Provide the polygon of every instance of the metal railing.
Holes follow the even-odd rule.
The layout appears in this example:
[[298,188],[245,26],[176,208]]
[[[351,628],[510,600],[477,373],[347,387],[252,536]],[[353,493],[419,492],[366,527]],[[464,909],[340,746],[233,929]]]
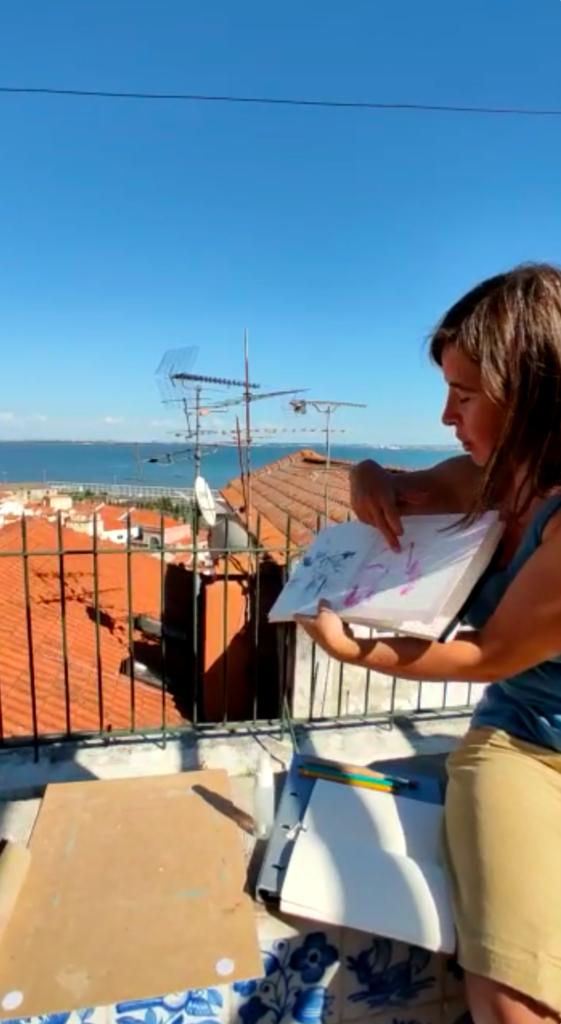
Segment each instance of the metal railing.
[[33,489],[63,493],[82,494],[102,499],[107,497],[119,500],[135,499],[156,499],[167,498],[183,500],[191,504],[194,496],[194,488],[188,487],[153,485],[134,481],[126,483],[120,483],[78,482],[74,483],[55,481],[47,481],[41,484],[33,485]]
[[262,544],[260,520],[250,548],[226,546],[210,555],[201,538],[195,509],[190,544],[166,544],[163,514],[157,552],[134,541],[127,515],[127,544],[117,545],[104,540],[94,516],[89,536],[66,527],[60,511],[54,521],[27,517],[0,530],[0,745],[39,745],[63,739],[157,734],[163,739],[182,730],[258,728],[269,724],[289,729],[298,724],[321,726],[372,721],[392,723],[397,717],[450,712],[458,715],[472,706],[477,688],[469,684],[412,683],[332,662],[293,626],[272,626],[266,617],[298,552],[290,542],[290,521],[284,545],[276,548]]

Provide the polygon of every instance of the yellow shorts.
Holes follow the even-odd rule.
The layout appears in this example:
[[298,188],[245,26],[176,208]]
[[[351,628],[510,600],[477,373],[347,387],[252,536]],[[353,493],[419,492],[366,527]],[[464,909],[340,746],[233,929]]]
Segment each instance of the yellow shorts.
[[452,896],[458,936],[458,959],[464,970],[507,985],[560,1014],[561,1010],[561,755],[514,739],[501,732],[488,729],[471,730],[447,761],[449,777],[445,813],[445,854],[452,886]]

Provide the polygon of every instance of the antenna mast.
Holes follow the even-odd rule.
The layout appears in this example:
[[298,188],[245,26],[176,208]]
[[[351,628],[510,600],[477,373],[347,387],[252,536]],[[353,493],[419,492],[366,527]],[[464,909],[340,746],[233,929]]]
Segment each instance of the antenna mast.
[[331,463],[331,437],[332,431],[331,422],[333,414],[340,408],[366,408],[366,404],[342,401],[306,399],[302,400],[298,399],[289,402],[295,414],[304,415],[310,407],[325,417],[325,479],[324,512],[327,523],[329,516],[329,475]]
[[244,360],[245,382],[244,396],[245,406],[246,448],[246,508],[248,529],[250,529],[251,503],[251,414],[250,410],[251,402],[251,397],[249,381],[249,364],[248,341],[248,332],[246,327],[244,335]]
[[[248,381],[191,373],[198,351],[197,347],[182,349],[168,350],[164,355],[156,372],[161,398],[164,403],[179,403],[182,409],[185,421],[185,430],[175,431],[176,436],[180,436],[193,443],[191,450],[170,452],[149,461],[161,461],[168,464],[184,460],[192,456],[194,465],[194,481],[200,476],[203,446],[201,424],[201,417],[223,409],[230,404],[239,400],[225,400],[220,393],[223,389],[236,388],[246,390]],[[251,389],[259,389],[259,384],[250,384]],[[214,434],[218,431],[208,431]]]
[[[195,348],[169,350],[164,354],[156,373],[163,403],[180,402],[185,419],[186,429],[175,434],[193,442],[192,452],[187,451],[165,453],[159,458],[151,458],[151,462],[163,461],[168,464],[193,456],[195,478],[200,475],[202,449],[213,443],[209,441],[202,443],[201,436],[211,434],[217,437],[232,437],[232,431],[214,428],[201,430],[201,417],[213,413],[231,413],[241,404],[245,404],[245,453],[242,452],[242,433],[237,416],[235,436],[240,460],[240,470],[244,492],[245,516],[248,532],[251,528],[251,448],[252,444],[251,405],[254,401],[299,394],[307,389],[291,389],[266,392],[260,391],[261,385],[249,382],[249,352],[248,333],[247,328],[244,333],[244,376],[242,380],[194,374],[192,368],[199,350]],[[238,394],[230,397],[216,392],[231,388],[239,389]]]

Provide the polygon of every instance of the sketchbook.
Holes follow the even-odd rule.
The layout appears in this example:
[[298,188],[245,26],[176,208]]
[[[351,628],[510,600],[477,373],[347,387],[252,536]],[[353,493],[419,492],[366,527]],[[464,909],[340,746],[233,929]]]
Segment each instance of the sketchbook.
[[463,607],[496,550],[503,528],[496,513],[490,511],[469,526],[459,528],[457,515],[404,516],[400,553],[393,552],[378,529],[353,521],[325,528],[292,570],[288,580],[268,615],[271,622],[290,622],[296,615],[315,615],[320,600],[326,600],[345,621],[368,626],[378,630],[398,632],[430,639],[443,639],[453,631]]
[[387,792],[317,780],[295,841],[281,890],[280,909],[287,914],[376,934],[438,952],[454,953],[455,935],[451,903],[441,857],[443,806]]

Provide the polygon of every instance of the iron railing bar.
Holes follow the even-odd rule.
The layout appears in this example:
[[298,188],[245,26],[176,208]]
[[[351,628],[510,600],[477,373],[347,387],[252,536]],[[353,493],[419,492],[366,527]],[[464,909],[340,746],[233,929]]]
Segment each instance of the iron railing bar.
[[251,612],[254,624],[253,634],[252,657],[252,718],[253,722],[257,721],[259,689],[259,661],[261,605],[261,513],[257,512],[257,516],[255,540],[255,576],[252,589],[249,596]]
[[416,711],[418,712],[422,711],[422,695],[423,681],[419,680],[417,684],[417,706]]
[[[295,725],[286,696],[283,702],[283,717],[282,722],[286,721],[289,734],[290,735],[293,752],[297,753],[299,750],[299,746],[297,736],[295,730]],[[281,734],[285,733],[281,724]]]
[[[288,687],[288,675],[289,641],[290,637],[288,625],[284,623],[281,626],[281,659],[279,683],[279,694],[278,717],[281,724],[281,738],[284,738],[284,715],[283,710],[285,705],[290,708],[287,691]],[[291,548],[292,518],[289,512],[286,519],[284,561],[282,576],[284,585],[289,578],[291,563]],[[293,633],[295,646],[297,642],[297,626]]]
[[0,746],[4,745],[5,738],[4,725],[3,702],[2,693],[2,689],[1,674],[0,677]]
[[340,662],[338,672],[338,680],[337,703],[337,709],[336,716],[339,720],[341,718],[342,704],[343,687],[345,666],[344,662]]
[[[318,660],[316,643],[313,640],[311,646],[310,669],[309,704],[308,713],[308,722],[314,721],[314,712],[313,714],[317,685],[317,677],[319,665]],[[318,513],[316,517],[315,531],[316,535],[321,529],[321,513]]]
[[311,644],[310,671],[310,693],[308,715],[308,721],[312,722],[314,718],[313,714],[316,692],[318,667],[317,652],[317,646],[314,640]]
[[98,703],[99,723],[99,729],[100,735],[103,735],[104,729],[104,706],[103,681],[101,651],[101,631],[99,593],[99,568],[98,561],[99,553],[97,545],[97,517],[93,517],[93,533],[92,538],[93,542],[91,552],[93,560],[94,613],[95,633],[95,647]]
[[[363,713],[366,717],[368,715],[368,711],[370,698],[370,690],[372,671],[369,667],[365,672],[365,687],[364,706]],[[369,629],[369,638],[372,639],[373,637],[373,629]]]
[[389,720],[390,728],[394,728],[393,727],[396,711],[395,705],[396,701],[397,683],[397,677],[393,675],[392,680],[392,685],[391,690],[390,703]]
[[31,594],[29,570],[26,516],[21,517],[21,528],[25,608],[26,630],[28,653],[28,661],[30,681],[30,689],[33,735],[33,743],[36,762],[39,758],[39,738],[37,702],[33,634],[31,604]]
[[229,626],[228,617],[229,597],[230,581],[229,577],[230,559],[230,550],[227,529],[226,536],[227,547],[224,562],[224,573],[222,602],[223,608],[222,635],[223,639],[222,648],[222,719],[223,723],[228,722],[228,649],[229,645],[228,640]]
[[66,597],[64,548],[61,515],[60,510],[57,515],[57,532],[59,552],[58,551],[59,586],[61,609],[61,634],[63,661],[63,670],[65,701],[66,733],[69,737],[72,731],[71,720],[71,703],[69,671],[66,612]]
[[160,641],[160,649],[162,670],[161,707],[161,732],[163,747],[166,750],[167,742],[167,636],[165,626],[167,616],[166,597],[165,530],[164,517],[162,512],[160,525],[160,619],[162,626]]
[[200,584],[198,550],[199,510],[196,502],[193,508],[192,549],[192,654],[193,698],[193,724],[197,725],[200,715],[200,704],[201,696],[199,690],[199,617],[198,613],[199,585]]
[[136,707],[135,674],[134,631],[133,602],[133,586],[131,540],[131,515],[129,510],[126,517],[127,536],[126,555],[127,606],[128,630],[129,662],[130,690],[130,698],[131,732],[134,733],[136,728]]

